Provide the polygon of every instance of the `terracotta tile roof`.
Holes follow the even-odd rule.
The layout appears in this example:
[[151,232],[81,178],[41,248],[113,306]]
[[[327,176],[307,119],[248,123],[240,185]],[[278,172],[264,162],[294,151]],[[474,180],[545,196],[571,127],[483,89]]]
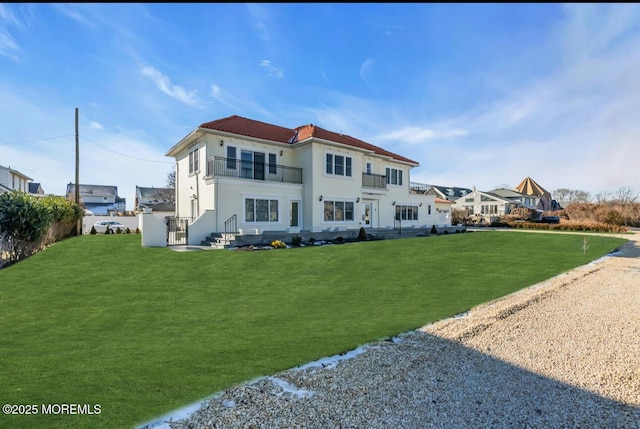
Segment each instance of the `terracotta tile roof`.
[[266,123],[234,115],[229,117],[224,118],[201,124],[200,127],[214,130],[227,132],[240,135],[268,140],[283,143],[291,143],[295,136],[295,130]]
[[436,203],[448,203],[453,204],[456,202],[448,200],[436,197],[435,200]]
[[201,124],[200,127],[225,132],[283,143],[292,143],[306,140],[310,138],[316,138],[330,141],[372,151],[377,154],[390,157],[397,160],[418,165],[419,163],[412,160],[379,147],[365,142],[350,136],[329,131],[311,124],[302,126],[292,129],[278,126],[234,115],[228,117]]
[[350,136],[329,131],[311,124],[295,128],[298,132],[298,141],[303,141],[309,138],[317,138],[331,141],[363,149],[370,150],[379,155],[388,156],[394,159],[418,165],[419,163],[410,159],[386,150],[377,146],[365,142]]

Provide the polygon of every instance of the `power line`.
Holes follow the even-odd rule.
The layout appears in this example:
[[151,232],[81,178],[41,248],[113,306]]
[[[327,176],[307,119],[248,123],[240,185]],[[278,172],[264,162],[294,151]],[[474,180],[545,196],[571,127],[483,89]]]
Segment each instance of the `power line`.
[[147,162],[151,162],[169,164],[175,164],[172,162],[147,159],[136,157],[129,155],[123,154],[113,150],[105,147],[99,144],[84,136],[80,136],[80,137],[96,146],[101,148],[102,149],[120,156],[133,159]]
[[73,137],[72,133],[71,135],[66,135],[55,137],[42,138],[38,139],[10,142],[0,143],[0,146],[12,145],[16,144],[31,143],[43,141],[52,140],[69,137]]

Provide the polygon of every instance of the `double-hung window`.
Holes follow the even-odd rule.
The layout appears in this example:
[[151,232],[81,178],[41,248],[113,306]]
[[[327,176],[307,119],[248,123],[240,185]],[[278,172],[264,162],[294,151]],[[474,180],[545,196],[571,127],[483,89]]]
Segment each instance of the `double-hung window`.
[[393,168],[386,168],[387,185],[388,184],[397,185],[401,186],[403,183],[403,174],[402,170]]
[[325,170],[326,174],[341,176],[352,177],[352,158],[347,156],[328,153],[326,155]]
[[199,171],[199,151],[197,148],[190,152],[189,153],[189,174],[195,173],[195,172]]

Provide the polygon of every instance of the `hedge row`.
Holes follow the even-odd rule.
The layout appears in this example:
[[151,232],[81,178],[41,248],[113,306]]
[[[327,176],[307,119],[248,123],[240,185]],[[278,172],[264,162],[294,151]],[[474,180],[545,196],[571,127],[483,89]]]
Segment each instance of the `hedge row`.
[[16,262],[29,256],[46,246],[74,234],[76,224],[82,216],[82,210],[75,204],[62,197],[55,196],[39,197],[22,192],[16,191],[0,194],[0,267]]
[[616,233],[629,231],[627,227],[617,225],[613,225],[595,221],[586,221],[582,222],[563,220],[559,224],[554,224],[535,222],[520,222],[506,221],[494,222],[491,226],[505,227],[526,229],[547,230],[570,231],[601,232]]

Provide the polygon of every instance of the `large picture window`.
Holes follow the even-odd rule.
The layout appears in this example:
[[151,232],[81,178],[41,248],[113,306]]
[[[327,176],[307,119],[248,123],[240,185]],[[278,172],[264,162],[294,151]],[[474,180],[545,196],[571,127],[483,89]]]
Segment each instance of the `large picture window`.
[[354,213],[354,201],[336,201],[324,200],[324,222],[335,222],[354,221],[355,218]]
[[352,158],[347,156],[340,155],[327,153],[326,156],[326,166],[325,170],[327,174],[343,176],[350,177],[352,176]]
[[279,222],[278,200],[251,198],[245,198],[245,222]]
[[396,220],[411,221],[418,221],[418,206],[410,205],[399,205],[399,204],[395,206],[396,212],[395,217],[396,215]]

